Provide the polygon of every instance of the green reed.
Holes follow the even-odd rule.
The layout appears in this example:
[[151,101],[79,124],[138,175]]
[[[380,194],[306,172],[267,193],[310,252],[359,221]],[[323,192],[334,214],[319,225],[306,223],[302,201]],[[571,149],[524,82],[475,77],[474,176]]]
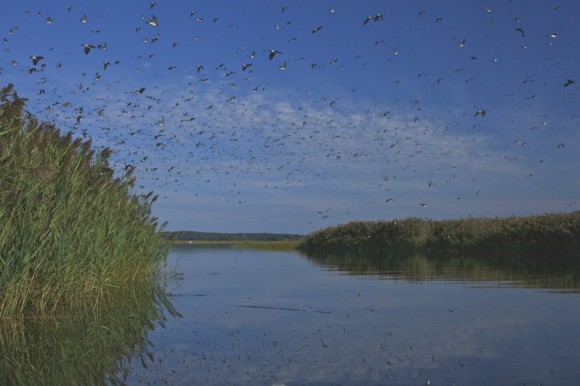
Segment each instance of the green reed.
[[460,251],[474,254],[485,253],[510,253],[534,255],[556,255],[578,258],[580,249],[580,211],[570,213],[550,214],[520,217],[496,218],[473,218],[439,221],[416,218],[387,221],[354,221],[342,225],[326,228],[311,234],[304,239],[299,248],[307,252],[326,251],[331,252],[382,251],[420,251],[424,252],[445,251]]
[[49,314],[62,306],[83,306],[96,309],[109,290],[130,285],[139,277],[152,277],[151,272],[165,260],[169,246],[161,236],[156,218],[151,216],[151,205],[156,199],[152,194],[140,195],[133,193],[135,180],[129,167],[117,178],[107,162],[112,153],[108,148],[95,153],[90,142],[74,139],[70,133],[63,136],[54,125],[39,122],[24,110],[25,100],[17,96],[12,86],[0,90],[0,317]]

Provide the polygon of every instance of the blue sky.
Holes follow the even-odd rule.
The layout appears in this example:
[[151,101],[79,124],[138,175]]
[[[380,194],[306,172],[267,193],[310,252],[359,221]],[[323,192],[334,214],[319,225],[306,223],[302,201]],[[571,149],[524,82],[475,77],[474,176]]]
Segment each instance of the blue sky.
[[580,96],[579,1],[503,1],[211,1],[52,1],[28,0],[4,5],[1,15],[0,84],[14,83],[20,96],[29,98],[28,109],[42,119],[115,151],[114,166],[118,171],[127,165],[136,165],[139,189],[160,194],[153,211],[172,230],[303,233],[353,220],[393,219],[414,216],[436,219],[539,214],[580,209]]

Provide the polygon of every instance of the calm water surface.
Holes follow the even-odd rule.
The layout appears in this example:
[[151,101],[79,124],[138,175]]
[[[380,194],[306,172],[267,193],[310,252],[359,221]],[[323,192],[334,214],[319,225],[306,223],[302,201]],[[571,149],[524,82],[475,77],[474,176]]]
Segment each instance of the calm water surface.
[[298,253],[191,247],[174,247],[169,259],[184,275],[183,279],[170,285],[171,298],[182,317],[169,319],[159,328],[149,334],[154,359],[144,365],[138,360],[133,360],[127,384],[216,385],[425,385],[567,385],[580,385],[580,293],[518,287],[516,282],[487,280],[480,281],[438,276],[425,280],[400,272],[368,272],[351,276],[339,265],[315,263]]

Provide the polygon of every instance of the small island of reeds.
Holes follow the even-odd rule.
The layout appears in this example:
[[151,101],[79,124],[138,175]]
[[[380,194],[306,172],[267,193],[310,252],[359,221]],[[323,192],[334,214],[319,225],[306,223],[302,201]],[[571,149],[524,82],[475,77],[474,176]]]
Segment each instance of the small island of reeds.
[[91,148],[91,142],[73,138],[71,133],[63,135],[54,125],[39,122],[25,110],[25,99],[18,97],[11,84],[0,90],[0,318],[41,317],[74,311],[87,312],[99,310],[99,305],[109,301],[113,293],[127,293],[134,288],[146,288],[145,293],[150,295],[156,293],[153,283],[165,260],[169,246],[162,236],[156,219],[151,214],[151,205],[155,199],[152,193],[135,195],[133,169],[128,167],[117,177],[108,162],[112,152],[107,148],[97,151]]
[[311,234],[304,239],[299,248],[307,253],[357,253],[420,252],[424,253],[451,252],[461,252],[473,255],[484,254],[512,254],[578,256],[580,249],[580,210],[570,213],[548,214],[520,217],[494,218],[470,218],[450,220],[433,220],[414,218],[386,221],[354,221],[342,225],[325,228]]

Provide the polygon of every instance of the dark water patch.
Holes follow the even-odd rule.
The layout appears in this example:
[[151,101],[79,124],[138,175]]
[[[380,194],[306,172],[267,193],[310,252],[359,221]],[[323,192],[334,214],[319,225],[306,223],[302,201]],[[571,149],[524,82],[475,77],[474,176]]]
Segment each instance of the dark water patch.
[[277,307],[273,306],[269,306],[247,305],[230,305],[228,306],[234,307],[255,308],[255,309],[276,310],[288,311],[309,312],[322,313],[326,313],[330,314],[332,312],[326,311],[314,310],[310,310],[297,308]]

